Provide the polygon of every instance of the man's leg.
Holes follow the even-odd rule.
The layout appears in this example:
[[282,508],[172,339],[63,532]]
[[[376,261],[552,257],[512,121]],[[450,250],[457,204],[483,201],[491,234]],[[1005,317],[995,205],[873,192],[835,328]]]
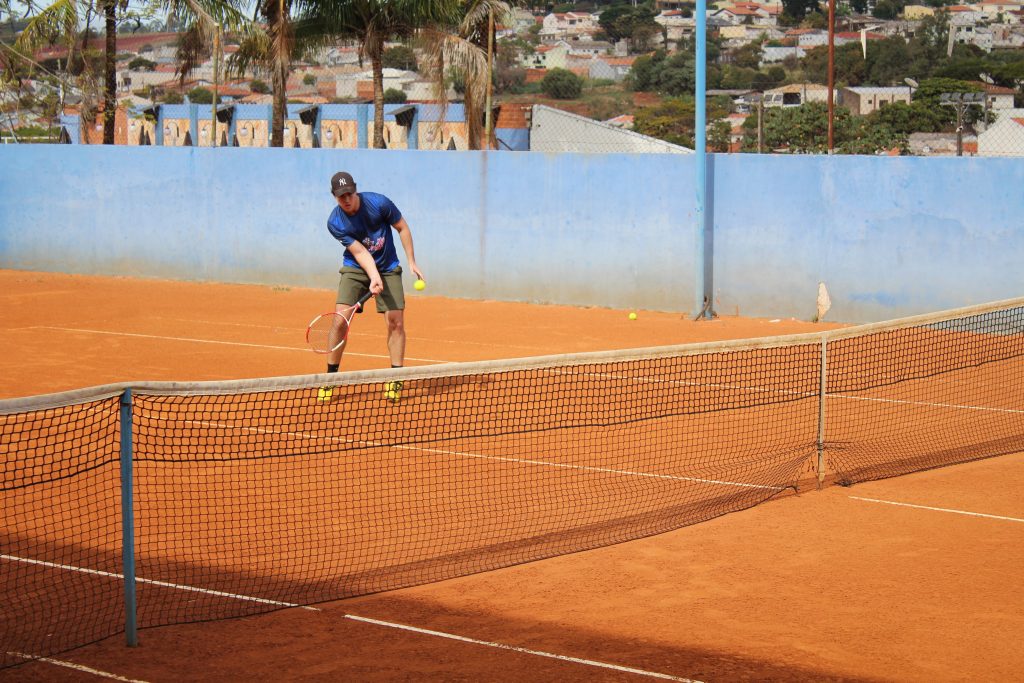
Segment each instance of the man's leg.
[[392,310],[385,313],[385,319],[387,323],[387,343],[392,367],[402,367],[404,363],[404,359],[406,340],[406,334],[404,326],[404,310]]
[[[404,310],[390,310],[384,313],[387,326],[387,342],[392,368],[403,367],[404,359],[406,335],[404,325]],[[385,388],[385,398],[392,401],[400,400],[403,382],[399,380],[393,380],[386,383]]]
[[[344,343],[341,347],[329,353],[327,358],[328,366],[328,372],[336,372],[340,364],[345,348]],[[338,315],[344,315],[348,313],[352,304],[347,304],[337,303],[335,311]]]
[[[361,269],[343,267],[340,272],[341,276],[339,281],[335,312],[339,314],[347,314],[352,305],[364,294],[370,280]],[[326,372],[331,373],[338,372],[346,344],[328,354]],[[334,397],[334,390],[329,387],[321,387],[318,391],[317,397],[318,401],[331,401]]]
[[[385,289],[378,297],[379,310],[384,311],[387,328],[387,344],[392,368],[399,368],[404,365],[406,334],[404,323],[404,310],[405,304],[404,293],[401,276],[402,271],[400,267],[381,275]],[[403,384],[402,380],[391,380],[385,384],[385,398],[394,402],[400,400]]]

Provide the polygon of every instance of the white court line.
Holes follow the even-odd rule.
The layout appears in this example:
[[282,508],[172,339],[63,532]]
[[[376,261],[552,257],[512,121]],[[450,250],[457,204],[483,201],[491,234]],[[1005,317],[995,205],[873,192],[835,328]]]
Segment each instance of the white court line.
[[1024,523],[1024,519],[959,510],[934,507],[905,503],[867,498],[855,496],[848,496],[853,499],[863,501],[904,507],[957,514],[1005,521]]
[[[276,325],[261,325],[250,323],[239,323],[224,321],[217,321],[160,317],[154,317],[150,320],[164,320],[174,322],[180,322],[204,325],[211,325],[257,329],[265,329],[277,331],[286,331],[292,333],[296,332],[295,328]],[[468,345],[491,348],[495,346],[494,342],[478,342],[459,339],[457,340],[433,338],[426,338],[414,336],[407,336],[408,341],[427,341],[433,343]],[[502,342],[501,346],[505,348],[513,348],[536,351],[544,351],[544,347],[521,345],[510,345]],[[378,335],[367,332],[352,331],[349,335],[357,337],[375,337]],[[32,328],[9,328],[11,330],[28,329]]]
[[[296,607],[312,611],[321,611],[316,608],[303,605],[272,600],[179,584],[136,577],[136,582],[179,590],[216,596],[283,607]],[[57,569],[61,569],[121,580],[125,579],[123,574],[109,572],[37,560],[15,556],[0,554],[0,559]]]
[[908,405],[969,410],[991,412],[1017,414],[1024,414],[1024,410],[1016,409],[1009,409],[981,406],[912,401],[902,400],[854,396],[835,394],[826,394],[826,398],[839,398],[849,400],[866,401]]
[[81,672],[108,679],[130,683],[146,683],[137,679],[131,679],[70,662],[44,657],[38,657],[18,652],[7,652],[8,655],[22,658],[28,660],[38,661],[75,670]]
[[666,680],[677,681],[685,683],[700,683],[690,679],[634,668],[540,651],[504,644],[474,639],[453,634],[373,619],[349,614],[345,614],[343,618],[387,627],[479,645],[521,653],[623,672],[636,675]]
[[388,448],[434,454],[483,459],[521,464],[560,468],[620,475],[741,487],[766,489],[780,491],[788,488],[773,486],[672,475],[641,472],[529,459],[506,456],[495,456],[462,451],[390,444],[325,436],[303,432],[295,432],[202,421],[185,420],[184,423],[208,427],[234,429],[256,433],[296,437],[316,441],[321,440],[363,446]]
[[[296,347],[225,341],[143,334],[137,333],[109,332],[111,331],[49,326],[35,326],[21,329],[43,329],[70,332],[153,339],[222,345],[292,351],[297,351],[308,353],[308,349]],[[407,357],[407,360],[438,364],[451,362],[444,360]],[[387,356],[376,354],[370,354],[351,352],[346,352],[346,355],[373,358],[387,358]]]

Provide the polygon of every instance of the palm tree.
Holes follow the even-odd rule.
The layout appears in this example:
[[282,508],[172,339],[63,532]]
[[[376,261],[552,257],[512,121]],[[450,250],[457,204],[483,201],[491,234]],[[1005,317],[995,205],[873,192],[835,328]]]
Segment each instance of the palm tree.
[[371,63],[374,87],[374,134],[372,146],[377,149],[384,148],[383,123],[383,67],[382,62],[385,40],[410,37],[416,30],[432,25],[451,23],[456,19],[461,0],[322,0],[308,7],[304,17],[305,29],[321,35],[356,38],[360,46],[360,57],[368,57]]
[[[80,20],[91,16],[92,6],[90,0],[56,0],[51,4],[41,9],[30,21],[16,42],[17,47],[29,54],[43,46],[61,41],[73,47],[79,32]],[[101,0],[105,26],[104,73],[103,78],[104,117],[103,144],[114,144],[116,105],[116,37],[118,14],[127,8],[127,0]],[[173,16],[184,18],[190,26],[196,26],[206,34],[214,30],[218,23],[233,26],[240,25],[244,17],[235,9],[235,0],[160,0],[161,8]],[[89,33],[88,28],[82,40],[82,51],[85,51]]]
[[[10,67],[4,72],[4,77],[14,77],[19,71],[19,63],[31,72],[36,65],[32,57],[35,50],[44,45],[61,43],[68,50],[64,69],[67,74],[72,73],[72,65],[81,60],[81,69],[77,75],[77,85],[83,96],[82,124],[91,126],[95,89],[93,66],[87,50],[91,34],[92,5],[78,0],[57,0],[53,4],[44,8],[31,19],[15,43],[15,50],[21,55],[20,59],[12,56]],[[79,30],[79,25],[84,25],[84,30]]]
[[[489,106],[488,97],[492,76],[489,56],[494,42],[494,18],[505,18],[511,12],[511,5],[503,0],[463,0],[460,4],[461,18],[453,28],[434,27],[425,33],[429,48],[428,62],[435,88],[435,95],[442,107],[446,105],[446,84],[448,75],[460,79],[464,86],[464,106],[469,149],[481,149],[485,147],[484,132],[485,109]],[[488,148],[492,146],[493,139],[485,141]]]
[[256,69],[269,72],[273,97],[271,131],[271,147],[282,147],[287,109],[287,81],[293,58],[301,42],[296,40],[295,27],[292,17],[292,0],[260,0],[256,11],[263,21],[250,23],[243,32],[238,51],[229,59],[228,67],[231,72],[241,74]]

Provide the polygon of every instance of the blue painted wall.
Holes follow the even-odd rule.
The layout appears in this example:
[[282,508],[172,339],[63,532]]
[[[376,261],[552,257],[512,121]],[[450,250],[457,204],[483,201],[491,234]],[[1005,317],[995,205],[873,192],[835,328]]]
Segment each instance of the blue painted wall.
[[[413,229],[418,260],[435,295],[692,312],[694,271],[693,158],[671,155],[613,155],[301,149],[191,148],[10,145],[0,147],[0,268],[334,288],[342,248],[326,233],[326,218],[334,204],[328,190],[329,175],[340,169],[352,171],[361,189],[385,192],[402,208]],[[1024,294],[1024,218],[1024,162],[1015,160],[733,155],[712,158],[715,308],[725,314],[811,318],[819,279],[828,283],[834,306],[827,319],[857,322],[884,319]]]

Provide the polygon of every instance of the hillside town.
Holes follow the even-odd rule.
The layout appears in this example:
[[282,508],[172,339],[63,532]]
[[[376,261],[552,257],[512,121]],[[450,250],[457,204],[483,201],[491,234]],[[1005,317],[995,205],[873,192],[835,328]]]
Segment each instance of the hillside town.
[[[692,108],[695,5],[685,0],[656,0],[647,5],[559,6],[558,11],[512,7],[493,24],[493,149],[517,151],[690,151],[693,124],[682,120]],[[836,62],[832,105],[850,143],[839,152],[884,154],[1023,156],[1024,144],[1024,0],[984,0],[972,5],[896,5],[889,0],[840,4],[831,36]],[[830,105],[826,61],[830,38],[823,6],[724,0],[707,6],[709,150],[720,152],[822,152],[821,142],[786,139],[777,129],[793,128],[792,116],[824,116]],[[203,46],[184,67],[183,32],[143,31],[117,34],[115,144],[269,146],[275,95],[268,71],[242,59],[240,39],[228,33],[217,47]],[[372,147],[375,91],[373,68],[358,40],[340,40],[331,46],[308,49],[293,59],[285,83],[287,105],[284,145],[298,147]],[[423,66],[429,58],[417,37],[385,43],[380,93],[384,103],[384,147],[452,150],[482,148],[469,132],[463,91],[455,78],[440,86]],[[68,75],[69,47],[50,45],[36,49],[27,68],[4,53],[0,103],[5,143],[18,139],[17,130],[45,130],[69,143],[102,143],[102,99]],[[103,49],[102,35],[87,42],[96,53]],[[652,125],[654,116],[681,121]]]

